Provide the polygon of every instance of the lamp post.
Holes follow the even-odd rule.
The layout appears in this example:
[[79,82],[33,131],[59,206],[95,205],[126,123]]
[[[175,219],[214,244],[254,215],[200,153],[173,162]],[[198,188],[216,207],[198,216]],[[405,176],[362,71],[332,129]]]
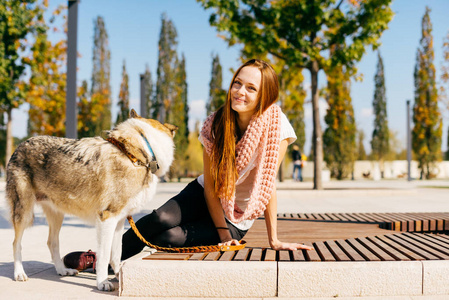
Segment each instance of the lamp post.
[[407,164],[407,174],[408,172],[407,180],[410,181],[412,180],[411,175],[411,135],[410,116],[410,100],[406,100],[407,118]]
[[77,34],[78,0],[68,0],[68,25],[67,48],[67,73],[66,84],[67,88],[66,95],[66,137],[77,139],[77,106],[76,101],[77,85],[76,81],[77,73],[76,75],[77,63]]

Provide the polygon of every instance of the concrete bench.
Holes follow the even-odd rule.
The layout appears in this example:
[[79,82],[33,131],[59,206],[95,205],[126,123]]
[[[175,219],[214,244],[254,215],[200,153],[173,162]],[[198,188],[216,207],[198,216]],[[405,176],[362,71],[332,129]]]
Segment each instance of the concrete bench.
[[[305,243],[314,247],[313,251],[275,251],[266,247],[248,247],[239,251],[186,254],[144,253],[124,262],[120,275],[120,296],[180,297],[224,297],[229,298],[268,297],[383,296],[410,295],[426,295],[449,294],[449,236],[442,233],[434,233],[444,230],[449,214],[285,214],[277,216],[287,221],[292,230],[303,219],[325,222],[349,222],[387,224],[390,229],[398,230],[407,229],[408,232],[394,232],[388,231],[384,234],[351,238],[310,242]],[[399,227],[391,226],[399,222]],[[442,227],[438,225],[442,219]]]

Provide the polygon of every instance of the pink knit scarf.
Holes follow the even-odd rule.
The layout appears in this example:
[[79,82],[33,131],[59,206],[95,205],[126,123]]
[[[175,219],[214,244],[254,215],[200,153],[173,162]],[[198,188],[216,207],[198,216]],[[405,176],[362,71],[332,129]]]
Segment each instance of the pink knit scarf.
[[[274,188],[279,151],[280,139],[280,107],[273,103],[264,113],[258,117],[253,116],[244,134],[236,146],[236,166],[239,176],[248,164],[254,154],[258,155],[256,162],[256,174],[251,193],[248,205],[245,211],[242,211],[235,202],[235,189],[231,199],[225,199],[221,195],[217,195],[220,199],[223,209],[228,219],[235,223],[245,220],[258,218],[264,212],[269,201]],[[208,154],[211,155],[213,143],[211,128],[215,113],[207,118],[202,128],[201,135],[203,139],[203,143]]]

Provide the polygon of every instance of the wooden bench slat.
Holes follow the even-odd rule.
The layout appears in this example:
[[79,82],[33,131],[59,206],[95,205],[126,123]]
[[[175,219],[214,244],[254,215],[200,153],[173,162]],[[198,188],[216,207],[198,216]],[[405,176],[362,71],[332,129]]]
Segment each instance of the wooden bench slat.
[[203,260],[204,256],[205,258],[206,253],[196,253],[192,254],[192,255],[189,260],[195,261],[198,260]]
[[394,248],[384,242],[380,239],[377,239],[377,237],[368,237],[367,239],[369,240],[380,248],[387,253],[396,260],[403,261],[410,261],[410,258]]
[[207,261],[213,261],[218,260],[219,256],[220,258],[221,253],[219,252],[211,252],[206,255],[206,257],[202,260]]
[[232,261],[235,255],[235,251],[225,251],[227,252],[223,252],[222,256],[219,259],[219,261]]
[[321,259],[317,251],[315,246],[311,243],[310,242],[306,242],[303,244],[314,248],[313,250],[309,250],[304,252],[306,256],[306,260],[309,261],[321,261]]
[[315,247],[314,247],[320,255],[323,261],[335,261],[335,258],[325,245],[324,243],[320,241],[321,242],[316,242],[314,243]]
[[376,245],[366,238],[362,237],[356,239],[364,246],[372,252],[377,256],[380,256],[381,260],[386,261],[395,261],[395,258],[391,256]]
[[290,255],[288,250],[280,250],[279,253],[279,261],[290,261]]
[[243,249],[238,251],[238,252],[234,258],[234,261],[246,261],[249,253],[249,248],[245,248]]
[[331,252],[338,262],[339,261],[351,261],[351,260],[340,248],[334,241],[326,241],[326,243],[329,247],[330,252]]
[[367,261],[353,248],[352,248],[350,244],[349,244],[344,240],[340,240],[342,239],[335,241],[345,252],[349,257],[352,261]]
[[251,255],[249,260],[252,261],[261,261],[262,259],[262,249],[257,248],[253,248],[251,252]]
[[436,239],[441,242],[445,244],[449,245],[449,239],[444,236],[446,235],[438,234],[426,234],[424,235],[433,238],[431,239]]
[[266,249],[265,252],[265,256],[264,261],[276,261],[276,251],[271,249]]
[[[306,261],[306,259],[304,255],[303,250],[296,250],[294,251],[292,251],[293,257],[293,261]],[[304,250],[304,251],[308,251],[306,250]]]
[[417,236],[412,237],[406,234],[404,234],[399,237],[401,238],[421,249],[428,252],[437,257],[444,260],[448,260],[449,258],[448,251],[442,247],[440,247],[437,245],[433,245],[429,242]]
[[438,257],[426,251],[419,248],[415,245],[404,240],[393,234],[391,235],[387,235],[385,236],[391,240],[392,240],[406,248],[416,253],[427,260],[435,260],[439,259]]
[[422,256],[399,244],[394,240],[389,239],[385,236],[376,236],[376,238],[382,241],[391,247],[402,253],[408,257],[412,260],[425,260],[425,257],[422,257]]
[[365,260],[372,261],[378,261],[382,260],[367,249],[357,241],[353,238],[351,238],[346,240],[352,247],[358,251],[361,256],[365,258]]
[[432,234],[416,233],[411,233],[409,234],[413,237],[417,236],[433,244],[435,244],[445,249],[446,250],[448,250],[448,255],[449,253],[449,242],[445,242],[438,239],[436,235]]

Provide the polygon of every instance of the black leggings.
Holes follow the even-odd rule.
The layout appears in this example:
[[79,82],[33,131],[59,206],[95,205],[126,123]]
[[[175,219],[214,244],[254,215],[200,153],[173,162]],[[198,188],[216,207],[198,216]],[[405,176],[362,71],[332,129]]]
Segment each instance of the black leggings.
[[[220,239],[212,219],[209,213],[204,195],[204,189],[195,179],[185,187],[180,193],[169,200],[158,209],[138,220],[136,225],[143,237],[149,242],[162,247],[185,247],[207,245],[215,245],[220,243]],[[135,234],[130,228],[122,237],[122,255],[121,259],[124,260],[142,251],[145,245]],[[240,230],[226,220],[229,229],[233,239],[241,240],[247,231]]]

